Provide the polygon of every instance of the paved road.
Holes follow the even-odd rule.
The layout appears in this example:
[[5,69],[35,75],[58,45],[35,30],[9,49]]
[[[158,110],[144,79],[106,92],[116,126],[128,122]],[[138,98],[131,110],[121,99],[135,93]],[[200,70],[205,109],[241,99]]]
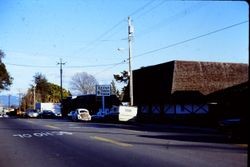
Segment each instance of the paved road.
[[145,167],[162,167],[166,166],[171,167],[191,167],[195,166],[210,167],[242,167],[247,166],[247,146],[245,145],[223,143],[224,139],[223,137],[213,132],[201,130],[193,130],[173,127],[165,128],[160,128],[149,126],[92,123],[78,122],[71,122],[64,120],[36,119],[13,119],[2,118],[0,122],[0,167],[7,167],[76,167],[80,166],[89,167],[106,167],[115,166],[124,167],[128,166]]

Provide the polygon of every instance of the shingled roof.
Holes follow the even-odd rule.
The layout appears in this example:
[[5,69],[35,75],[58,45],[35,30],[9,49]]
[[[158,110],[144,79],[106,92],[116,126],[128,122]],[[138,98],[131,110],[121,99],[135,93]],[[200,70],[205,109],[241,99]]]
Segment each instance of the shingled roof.
[[170,99],[175,95],[187,94],[188,96],[194,92],[198,95],[206,95],[216,91],[242,83],[248,81],[248,64],[234,63],[207,62],[190,61],[170,61],[170,62],[142,68],[133,71],[134,98],[135,104],[139,103],[158,102],[163,102]]
[[246,64],[228,63],[210,62],[178,61],[174,61],[175,66],[174,67],[172,87],[171,93],[174,93],[176,91],[185,91],[190,90],[195,91],[199,91],[203,94],[206,95],[216,91],[230,87],[248,81],[248,65]]

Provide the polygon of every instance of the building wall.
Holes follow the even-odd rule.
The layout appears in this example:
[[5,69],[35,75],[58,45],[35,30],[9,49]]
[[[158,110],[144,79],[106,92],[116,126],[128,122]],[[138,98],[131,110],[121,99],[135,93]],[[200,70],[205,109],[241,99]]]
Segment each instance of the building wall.
[[133,77],[134,97],[134,104],[136,105],[146,103],[153,103],[153,102],[157,103],[162,102],[170,95],[171,91],[173,76],[174,62],[169,62],[169,63],[152,66],[143,68],[133,71]]
[[209,110],[208,108],[208,104],[165,104],[161,105],[157,104],[150,105],[144,104],[146,105],[140,105],[139,108],[140,112],[144,114],[164,115],[168,116],[187,114],[207,114]]

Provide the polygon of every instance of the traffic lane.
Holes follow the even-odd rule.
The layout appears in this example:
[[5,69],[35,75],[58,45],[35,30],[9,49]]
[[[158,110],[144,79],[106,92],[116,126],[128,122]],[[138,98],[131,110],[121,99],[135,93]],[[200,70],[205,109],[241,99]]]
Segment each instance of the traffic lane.
[[79,151],[73,147],[69,147],[69,143],[65,143],[62,134],[58,131],[54,131],[54,129],[48,128],[34,124],[28,123],[23,120],[5,120],[0,122],[1,130],[0,136],[1,140],[0,146],[1,150],[0,159],[0,166],[28,166],[58,166],[76,166],[82,164],[79,161],[83,159],[88,159],[89,157],[84,158],[87,154],[80,155],[75,151]]
[[[112,166],[115,164],[119,164],[119,166],[162,166],[162,164],[167,164],[171,166],[175,165],[167,161],[158,160],[151,157],[147,157],[135,154],[130,150],[126,147],[122,147],[121,145],[117,145],[113,143],[101,142],[98,140],[94,139],[89,136],[84,135],[84,132],[78,132],[71,136],[51,136],[51,135],[42,137],[34,136],[34,131],[37,135],[37,131],[44,128],[38,128],[27,130],[27,124],[22,125],[20,122],[12,121],[12,126],[16,124],[16,126],[20,128],[17,131],[13,129],[9,131],[6,135],[10,137],[4,139],[7,139],[7,146],[2,150],[5,154],[5,159],[1,154],[1,166],[23,166],[82,166],[84,163],[84,166]],[[23,137],[17,136],[11,136],[11,132],[14,133],[19,132],[24,129]],[[49,131],[51,129],[46,129]],[[1,143],[1,148],[3,146]]]
[[[240,154],[230,145],[219,145],[215,146],[201,143],[193,142],[192,143],[188,142],[169,140],[162,138],[162,133],[156,133],[141,131],[137,131],[125,129],[123,125],[115,125],[111,128],[104,125],[98,124],[98,127],[92,124],[78,123],[70,123],[51,120],[26,120],[30,123],[39,124],[43,126],[49,127],[49,130],[54,130],[55,128],[67,130],[74,129],[72,132],[74,137],[69,138],[69,141],[62,140],[62,144],[71,145],[73,154],[74,151],[87,152],[89,156],[88,161],[89,165],[98,165],[98,163],[103,161],[102,166],[106,164],[110,166],[114,163],[120,163],[124,164],[123,166],[129,165],[134,166],[161,166],[164,164],[171,166],[244,166],[245,162],[244,156],[246,157],[244,153]],[[64,157],[66,156],[64,154],[60,154],[60,149],[50,156],[51,157],[56,156],[60,161],[60,155]],[[84,157],[80,155],[75,154],[76,159]],[[168,133],[169,137],[174,134]],[[61,139],[67,139],[66,135],[64,138],[58,138]],[[39,127],[35,129],[43,129]],[[69,159],[73,159],[68,155]],[[79,163],[79,160],[74,161]],[[80,142],[78,141],[83,141],[84,143]],[[67,157],[61,160],[67,159]],[[33,125],[34,129],[35,125]],[[228,146],[228,148],[224,147]],[[104,156],[108,155],[108,157]]]
[[[52,141],[50,139],[35,137],[37,138],[31,137],[31,134],[36,134],[47,131],[52,132],[45,128],[31,124],[25,122],[17,119],[0,120],[0,136],[1,140],[0,145],[1,150],[0,157],[0,166],[28,166],[26,167],[33,166],[44,166],[44,164],[48,164],[50,166],[61,165],[61,162],[57,162],[52,158],[58,156],[52,149],[46,150],[47,144]],[[56,134],[50,133],[56,136]]]
[[[123,125],[105,125],[101,128],[96,128],[102,130],[102,132],[98,132],[98,137],[104,138],[104,140],[99,140],[108,143],[110,139],[116,141],[130,145],[134,146],[133,152],[137,154],[145,154],[142,156],[149,157],[153,157],[157,159],[167,159],[168,162],[172,162],[172,164],[176,164],[186,166],[243,166],[247,166],[247,147],[245,144],[243,147],[238,145],[232,144],[227,144],[222,142],[223,136],[219,135],[215,133],[208,134],[204,133],[200,130],[199,131],[203,133],[164,133],[133,130],[129,130]],[[86,133],[92,134],[89,127],[97,127],[95,123],[94,125],[91,124],[83,124],[82,128],[77,126],[77,129],[82,129]],[[110,131],[110,126],[112,126],[112,131]],[[217,144],[216,141],[221,141]],[[84,127],[88,125],[88,128]],[[93,131],[97,132],[97,130],[93,130]]]
[[[43,166],[44,164],[43,160],[46,160],[46,165],[49,166],[51,165],[56,166],[58,165],[63,166],[73,166],[81,164],[81,160],[85,161],[84,162],[85,166],[113,166],[113,164],[121,164],[121,166],[161,166],[164,164],[171,166],[176,166],[176,162],[172,162],[171,160],[163,159],[156,153],[143,152],[143,150],[140,150],[139,153],[135,153],[124,143],[116,140],[92,135],[101,135],[98,133],[92,132],[91,136],[85,136],[86,132],[82,131],[75,131],[76,137],[68,139],[70,141],[64,141],[68,138],[59,138],[53,135],[53,137],[57,139],[50,140],[52,136],[50,135],[39,138],[37,135],[31,137],[32,134],[38,134],[38,130],[43,128],[37,128],[33,125],[33,129],[30,130],[30,135],[27,129],[26,125],[20,129],[25,129],[25,135],[19,136],[14,136],[24,141],[28,141],[29,147],[27,152],[27,143],[18,143],[18,150],[16,153],[16,157],[11,157],[17,160],[10,164],[7,166],[17,166],[19,161],[26,166],[33,166],[31,165],[39,166]],[[32,154],[34,149],[36,155]],[[106,128],[103,134],[106,134]],[[31,159],[26,157],[33,157]]]
[[136,145],[137,149],[140,147],[143,152],[152,154],[157,153],[158,156],[162,158],[167,158],[168,160],[172,160],[177,164],[185,166],[195,166],[212,167],[216,166],[223,167],[247,166],[247,147],[245,146],[223,144],[194,142],[187,142],[171,140],[167,140],[159,142],[155,142],[155,137],[153,141],[149,140],[144,140],[146,139],[142,138],[138,141],[134,142],[128,142],[128,144]]
[[[107,124],[103,125],[99,124],[97,125],[82,123],[74,123],[66,124],[62,122],[54,122],[53,127],[59,127],[68,131],[69,130],[74,133],[76,138],[71,138],[71,145],[76,144],[77,148],[75,149],[81,149],[82,146],[83,145],[77,143],[80,141],[84,141],[85,143],[90,141],[91,143],[86,145],[88,146],[87,148],[84,145],[82,149],[88,150],[88,153],[93,155],[94,158],[98,158],[102,164],[107,163],[107,166],[113,165],[115,163],[121,163],[125,166],[131,166],[129,165],[138,166],[161,166],[164,164],[168,164],[171,166],[177,165],[164,157],[157,156],[157,152],[154,154],[144,154],[143,149],[133,154],[133,145],[125,143],[122,139],[126,136],[130,135],[135,136],[139,133],[144,134],[144,132],[135,131],[131,130],[116,128],[114,127],[123,127],[123,125],[108,125],[108,127],[113,126],[113,128],[107,128]],[[129,149],[129,152],[123,152]],[[113,153],[110,151],[112,150],[116,151]],[[67,129],[67,125],[69,125],[69,129]],[[109,135],[106,137],[102,135]],[[117,151],[116,149],[123,149]],[[102,158],[106,158],[103,161]],[[110,149],[114,147],[115,149]]]
[[[99,133],[98,136],[106,139],[110,139],[131,145],[134,147],[133,152],[138,155],[142,155],[146,157],[150,157],[156,159],[167,160],[167,162],[173,164],[181,166],[208,166],[212,167],[217,166],[223,167],[236,166],[247,166],[247,147],[242,147],[237,145],[231,144],[218,143],[208,142],[204,142],[206,137],[212,138],[213,137],[208,135],[202,134],[192,134],[193,136],[187,133],[163,133],[155,132],[157,133],[150,132],[130,131],[122,129],[118,130],[112,129],[112,133],[108,133],[107,131],[103,131],[103,133]],[[197,139],[194,142],[186,139],[187,137],[194,138],[201,138],[201,141],[197,142]],[[86,133],[92,133],[87,131]],[[211,141],[210,139],[207,141]]]
[[[151,153],[148,155],[144,155],[147,156],[154,157],[160,159],[166,159],[166,157],[174,157],[173,163],[176,164],[190,165],[190,164],[202,166],[215,166],[214,162],[220,166],[246,166],[247,158],[247,147],[240,147],[237,145],[229,144],[225,144],[222,142],[223,136],[217,134],[210,130],[205,130],[205,132],[200,129],[196,130],[196,132],[191,133],[189,128],[186,134],[184,129],[180,131],[183,133],[176,133],[181,130],[169,130],[172,133],[167,133],[153,132],[145,131],[145,127],[138,131],[138,127],[134,127],[130,125],[113,124],[79,123],[75,124],[70,124],[69,129],[73,129],[77,132],[81,133],[82,132],[92,135],[92,139],[98,140],[98,138],[100,142],[105,142],[114,144],[118,145],[133,146],[133,152],[138,152],[135,154],[144,154]],[[168,162],[173,159],[167,158]],[[215,142],[219,141],[219,143]],[[191,163],[184,163],[189,162]]]

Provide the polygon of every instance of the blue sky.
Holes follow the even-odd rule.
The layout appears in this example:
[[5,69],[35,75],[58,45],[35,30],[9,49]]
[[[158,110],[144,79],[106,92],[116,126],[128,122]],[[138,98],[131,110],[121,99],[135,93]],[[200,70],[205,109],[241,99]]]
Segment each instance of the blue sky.
[[[113,75],[129,68],[127,63],[116,64],[122,62],[128,58],[127,24],[127,17],[130,16],[135,30],[132,46],[132,65],[133,69],[174,60],[183,60],[202,61],[248,63],[249,21],[248,4],[243,1],[177,1],[155,0],[37,0],[0,0],[0,49],[4,51],[6,56],[3,60],[14,81],[10,91],[1,92],[1,94],[15,94],[19,92],[25,93],[32,83],[33,77],[37,72],[44,74],[49,82],[60,85],[60,73],[57,63],[61,60],[66,63],[63,67],[63,87],[69,90],[71,77],[78,72],[86,72],[94,76],[100,84],[109,84],[113,78]],[[119,52],[117,48],[122,48]]]

